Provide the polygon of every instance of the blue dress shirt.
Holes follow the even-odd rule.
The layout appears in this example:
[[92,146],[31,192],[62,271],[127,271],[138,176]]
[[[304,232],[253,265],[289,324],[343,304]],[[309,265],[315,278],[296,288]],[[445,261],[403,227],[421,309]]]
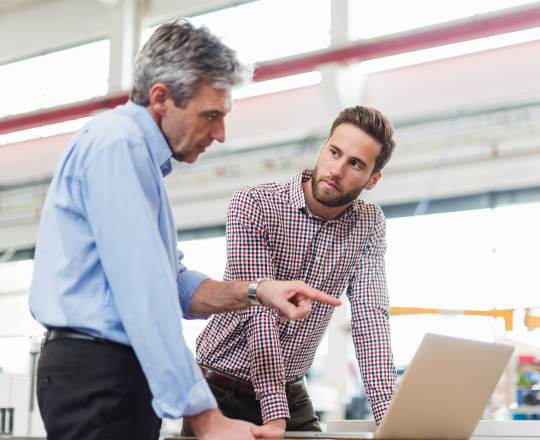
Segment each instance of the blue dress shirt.
[[182,316],[189,318],[189,307],[192,295],[206,276],[187,269],[181,262],[183,255],[177,248],[177,233],[163,179],[171,170],[171,151],[163,134],[145,107],[129,103],[97,116],[77,133],[62,157],[46,197],[37,239],[34,271],[29,300],[31,312],[40,323],[47,327],[70,327],[101,338],[132,346],[147,378],[153,397],[152,404],[157,416],[173,418],[195,414],[218,406],[184,340],[181,321]]

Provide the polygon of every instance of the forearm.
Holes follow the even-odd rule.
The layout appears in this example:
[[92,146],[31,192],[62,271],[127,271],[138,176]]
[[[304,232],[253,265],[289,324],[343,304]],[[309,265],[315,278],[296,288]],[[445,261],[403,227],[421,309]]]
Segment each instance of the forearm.
[[272,311],[267,309],[256,311],[245,327],[247,347],[249,355],[250,378],[259,397],[261,408],[261,415],[264,423],[276,419],[286,419],[290,417],[285,386],[285,369],[278,332],[278,319]]
[[353,319],[352,332],[357,357],[366,393],[371,405],[376,422],[380,423],[395,391],[397,376],[391,347],[388,315],[384,307],[364,307],[362,311],[361,319]]
[[[269,307],[278,311],[282,320],[293,320],[305,318],[311,312],[311,301],[315,300],[334,306],[340,305],[340,301],[313,288],[300,281],[286,281],[264,280],[256,283],[254,287],[256,297],[262,305]],[[249,308],[248,287],[254,281],[238,281],[220,282],[208,279],[199,284],[191,299],[190,310],[190,316],[195,317],[207,316],[211,314],[223,313]]]
[[247,292],[250,281],[239,281],[219,282],[208,278],[199,285],[192,298],[190,308],[190,314],[193,316],[207,316],[218,313],[224,313],[236,310],[244,309],[250,307]]

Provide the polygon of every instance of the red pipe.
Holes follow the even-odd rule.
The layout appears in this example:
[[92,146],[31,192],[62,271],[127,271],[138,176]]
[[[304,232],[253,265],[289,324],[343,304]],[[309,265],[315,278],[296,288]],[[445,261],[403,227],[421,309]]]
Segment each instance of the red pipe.
[[107,97],[84,102],[80,102],[73,104],[45,110],[40,110],[33,112],[0,119],[0,134],[41,126],[67,121],[88,116],[98,111],[115,107],[126,102],[129,96],[126,93],[121,95]]
[[260,64],[255,71],[254,80],[260,81],[282,76],[313,70],[319,65],[329,63],[345,63],[356,62],[454,43],[527,29],[540,26],[540,6],[537,1],[533,6],[514,8],[510,11],[483,14],[475,17],[448,22],[440,25],[436,25],[372,39],[336,49],[325,50],[285,60]]
[[[377,58],[422,49],[531,28],[540,26],[540,4],[537,2],[529,6],[514,8],[441,24],[355,43],[344,47],[309,53],[294,57],[260,64],[254,71],[254,81],[260,81],[312,70],[323,64],[330,63],[348,63]],[[128,95],[122,94],[64,106],[0,119],[0,134],[46,125],[87,116],[96,111],[114,107],[127,101]]]

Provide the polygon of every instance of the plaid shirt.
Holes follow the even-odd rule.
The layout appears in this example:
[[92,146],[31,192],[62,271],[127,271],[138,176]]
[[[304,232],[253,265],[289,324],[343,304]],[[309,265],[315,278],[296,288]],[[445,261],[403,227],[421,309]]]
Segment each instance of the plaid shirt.
[[[337,298],[346,290],[352,308],[352,332],[356,353],[365,387],[377,424],[381,421],[395,390],[396,374],[390,343],[388,311],[389,305],[384,264],[385,243],[385,217],[377,205],[357,200],[339,218],[326,221],[311,214],[306,205],[302,185],[303,181],[310,179],[312,171],[304,171],[289,182],[283,184],[271,183],[245,188],[235,193],[229,207],[227,218],[227,264],[225,272],[225,280],[267,278],[279,280],[298,279]],[[200,363],[253,383],[261,404],[263,422],[278,418],[289,418],[289,413],[285,384],[305,374],[309,369],[318,346],[326,330],[333,311],[332,306],[314,302],[311,315],[302,321],[281,322],[276,312],[263,306],[213,316],[197,340],[197,359]]]

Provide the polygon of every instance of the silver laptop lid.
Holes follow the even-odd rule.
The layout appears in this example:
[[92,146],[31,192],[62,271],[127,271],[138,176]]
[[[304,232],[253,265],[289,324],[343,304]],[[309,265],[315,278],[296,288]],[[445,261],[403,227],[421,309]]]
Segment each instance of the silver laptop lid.
[[426,333],[375,435],[379,439],[447,439],[458,440],[470,438],[514,349],[511,345],[481,342]]

